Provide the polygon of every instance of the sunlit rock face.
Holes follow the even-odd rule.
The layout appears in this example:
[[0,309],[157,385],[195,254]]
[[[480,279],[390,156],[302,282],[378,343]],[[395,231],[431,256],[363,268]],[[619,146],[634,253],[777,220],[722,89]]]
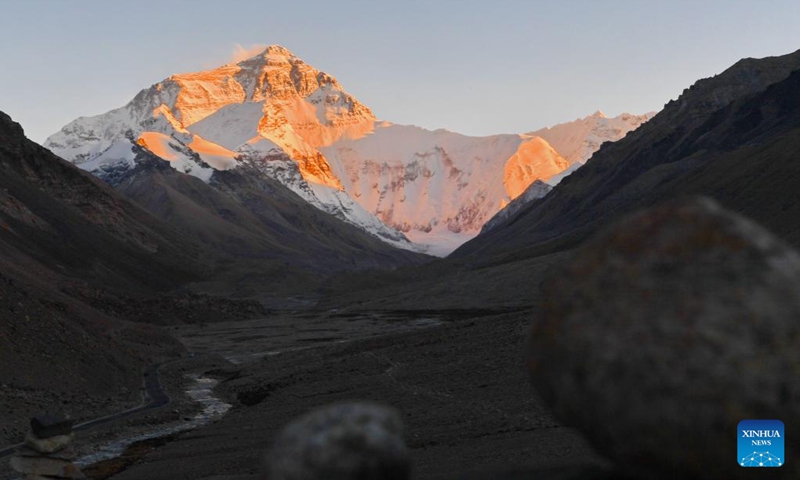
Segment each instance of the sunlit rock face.
[[254,170],[278,179],[311,204],[367,231],[381,239],[403,248],[416,249],[401,233],[387,227],[349,197],[319,148],[345,138],[356,138],[372,130],[375,119],[370,110],[344,91],[335,78],[311,67],[282,47],[273,45],[252,58],[209,71],[175,75],[142,91],[125,106],[95,117],[76,119],[44,142],[52,151],[111,183],[125,170],[135,167],[134,143],[142,146],[166,161],[176,170],[210,182],[215,171],[256,164],[260,167]]
[[[360,136],[371,130],[374,119],[371,111],[345,92],[334,78],[311,67],[282,47],[272,45],[260,54],[244,61],[203,72],[175,75],[141,92],[126,106],[96,117],[78,119],[47,139],[46,146],[61,156],[78,164],[96,159],[117,139],[124,137],[137,141],[150,132],[163,133],[204,157],[208,150],[215,151],[214,155],[235,157],[243,144],[253,144],[263,139],[269,140],[298,162],[302,176],[306,181],[341,189],[341,185],[317,147],[331,144],[339,139]],[[197,134],[202,135],[203,143],[196,140]],[[195,150],[199,142],[204,146]]]
[[[109,181],[136,165],[131,148],[135,143],[146,148],[180,171],[210,182],[214,171],[236,168],[244,163],[282,182],[310,203],[401,247],[414,248],[399,231],[432,253],[444,255],[478,233],[485,222],[537,180],[557,179],[574,161],[536,134],[469,137],[443,130],[434,131],[377,121],[372,112],[344,90],[335,78],[308,65],[281,46],[270,46],[256,56],[208,71],[175,75],[140,92],[128,105],[99,116],[74,120],[44,143],[57,154]],[[599,139],[617,140],[622,128],[597,129],[595,123],[552,136],[566,149],[587,140],[599,148]]]

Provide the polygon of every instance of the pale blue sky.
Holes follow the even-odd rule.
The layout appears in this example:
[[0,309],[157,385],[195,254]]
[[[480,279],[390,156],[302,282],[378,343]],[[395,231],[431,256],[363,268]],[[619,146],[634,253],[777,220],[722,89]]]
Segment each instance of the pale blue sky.
[[142,89],[175,73],[202,70],[230,61],[235,45],[281,44],[312,65],[337,77],[347,90],[384,120],[475,135],[523,132],[585,116],[599,109],[610,115],[657,110],[699,78],[717,74],[741,58],[779,55],[800,49],[800,0],[589,1],[417,0],[389,1],[147,0],[0,0],[0,108],[21,123],[31,138],[40,142],[76,117],[98,114],[123,105]]

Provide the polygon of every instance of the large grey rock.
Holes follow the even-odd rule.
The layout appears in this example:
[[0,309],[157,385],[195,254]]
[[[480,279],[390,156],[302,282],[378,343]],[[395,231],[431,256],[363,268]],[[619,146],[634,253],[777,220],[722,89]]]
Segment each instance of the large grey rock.
[[621,470],[642,478],[751,478],[755,471],[737,466],[737,423],[744,419],[780,419],[786,424],[786,464],[769,472],[777,477],[800,478],[800,348],[800,256],[763,228],[707,199],[691,199],[660,206],[632,215],[600,233],[542,285],[545,295],[542,317],[533,321],[528,348],[529,369],[536,389],[564,422],[581,428],[597,449],[613,459]]
[[354,403],[329,406],[313,411],[291,422],[280,434],[267,458],[266,479],[275,480],[407,480],[410,476],[410,461],[408,451],[403,439],[403,427],[399,416],[394,410],[371,404]]

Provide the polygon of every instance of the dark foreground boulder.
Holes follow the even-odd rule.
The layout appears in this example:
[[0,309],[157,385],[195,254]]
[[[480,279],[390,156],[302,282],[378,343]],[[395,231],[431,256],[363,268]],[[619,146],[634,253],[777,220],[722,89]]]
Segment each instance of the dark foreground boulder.
[[403,438],[403,426],[399,416],[394,410],[372,404],[354,403],[328,406],[311,412],[293,421],[281,432],[267,458],[266,475],[267,480],[407,480],[410,476],[410,457]]
[[[660,206],[632,215],[600,233],[542,285],[546,296],[542,316],[533,323],[528,348],[528,365],[535,388],[564,422],[581,428],[597,449],[610,457],[622,472],[641,478],[750,478],[757,473],[769,473],[770,478],[800,478],[800,256],[765,229],[707,199],[690,199]],[[756,472],[737,463],[737,425],[743,419],[777,419],[785,422],[786,464],[769,472]]]

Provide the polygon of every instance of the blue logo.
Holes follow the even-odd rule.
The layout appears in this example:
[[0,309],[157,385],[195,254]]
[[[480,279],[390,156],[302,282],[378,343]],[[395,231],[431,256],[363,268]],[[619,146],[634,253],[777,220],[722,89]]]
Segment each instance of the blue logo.
[[784,425],[782,421],[776,420],[742,420],[738,426],[738,462],[741,467],[781,467],[785,463],[784,452]]

